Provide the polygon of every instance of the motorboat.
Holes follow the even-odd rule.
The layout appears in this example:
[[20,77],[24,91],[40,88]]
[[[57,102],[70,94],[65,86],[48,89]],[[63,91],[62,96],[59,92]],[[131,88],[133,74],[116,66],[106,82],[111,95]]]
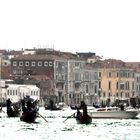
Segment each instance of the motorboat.
[[93,118],[105,118],[120,119],[133,119],[137,118],[137,114],[138,115],[140,111],[138,110],[121,110],[120,108],[116,107],[106,107],[104,108],[97,108],[89,110],[88,109],[88,114]]

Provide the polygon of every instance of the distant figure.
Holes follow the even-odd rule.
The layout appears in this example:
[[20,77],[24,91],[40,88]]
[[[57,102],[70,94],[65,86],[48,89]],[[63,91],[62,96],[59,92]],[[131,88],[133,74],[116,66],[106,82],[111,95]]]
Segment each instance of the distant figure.
[[124,111],[124,105],[122,103],[120,107],[121,111]]
[[52,110],[54,106],[54,104],[53,100],[50,100],[50,109]]
[[87,106],[84,101],[81,101],[81,103],[80,108],[83,109],[83,115],[86,116],[87,116]]
[[12,103],[10,99],[7,99],[6,105],[7,103],[7,109],[10,108]]

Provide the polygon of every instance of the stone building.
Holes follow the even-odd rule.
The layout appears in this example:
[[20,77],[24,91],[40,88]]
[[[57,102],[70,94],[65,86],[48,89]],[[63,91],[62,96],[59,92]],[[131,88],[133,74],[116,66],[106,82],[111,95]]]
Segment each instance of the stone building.
[[100,103],[105,106],[115,105],[115,106],[119,104],[120,101],[124,101],[124,102],[128,103],[130,98],[134,96],[135,96],[135,90],[134,85],[135,77],[135,73],[133,69],[126,66],[124,62],[120,60],[110,59],[102,61],[101,61],[96,64],[96,69],[98,66],[99,79],[99,83],[100,99]]

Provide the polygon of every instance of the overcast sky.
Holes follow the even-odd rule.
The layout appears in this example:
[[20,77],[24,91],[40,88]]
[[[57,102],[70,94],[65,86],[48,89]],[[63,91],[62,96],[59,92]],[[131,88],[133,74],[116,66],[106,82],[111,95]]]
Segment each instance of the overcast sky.
[[112,58],[116,59],[120,59],[124,61],[140,61],[140,0],[0,0],[0,49],[6,48],[12,50],[19,50],[22,48],[26,49],[27,48],[42,47],[53,48],[56,50],[71,52],[94,52],[105,59]]

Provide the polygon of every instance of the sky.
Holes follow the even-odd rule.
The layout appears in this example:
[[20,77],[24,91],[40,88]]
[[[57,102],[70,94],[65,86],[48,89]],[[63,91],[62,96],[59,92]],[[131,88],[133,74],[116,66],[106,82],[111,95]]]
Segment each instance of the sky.
[[140,0],[0,0],[0,49],[16,50],[38,48],[54,48],[52,49],[74,53],[79,52],[93,52],[97,54],[95,55],[103,56],[103,59],[109,59],[109,58],[122,60],[128,62],[140,62],[140,7]]

